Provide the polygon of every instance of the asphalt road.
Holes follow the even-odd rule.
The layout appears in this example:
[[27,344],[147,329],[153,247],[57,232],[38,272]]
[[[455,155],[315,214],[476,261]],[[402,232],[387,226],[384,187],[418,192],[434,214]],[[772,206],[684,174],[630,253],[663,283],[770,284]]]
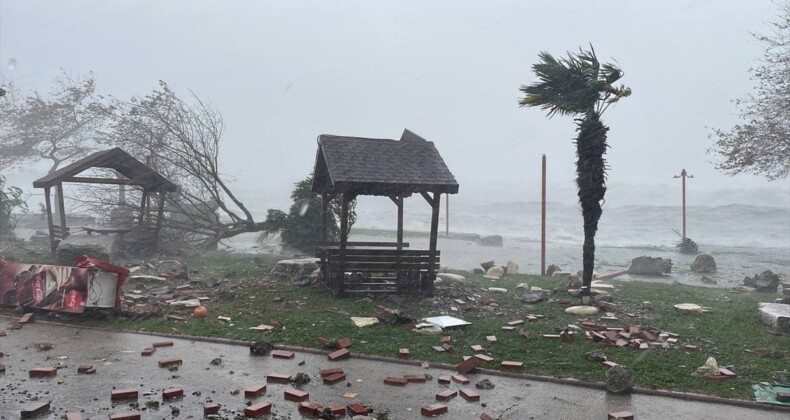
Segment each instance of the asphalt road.
[[[21,409],[36,402],[50,402],[50,412],[34,417],[40,419],[63,419],[66,412],[80,411],[85,419],[107,419],[110,414],[139,409],[143,419],[203,418],[203,405],[211,402],[221,404],[221,418],[243,418],[243,411],[248,401],[273,403],[271,419],[301,419],[296,403],[284,400],[283,393],[292,386],[284,384],[268,384],[266,394],[249,401],[244,396],[244,389],[254,384],[266,384],[266,375],[277,373],[294,375],[302,371],[311,377],[311,382],[300,388],[309,393],[310,401],[323,405],[361,403],[378,411],[389,410],[389,419],[421,419],[420,408],[436,403],[435,393],[447,389],[471,388],[481,395],[480,402],[468,402],[459,395],[446,403],[449,412],[435,418],[443,419],[477,419],[484,410],[503,419],[562,419],[575,420],[606,419],[609,412],[632,411],[637,419],[789,419],[789,413],[639,394],[616,396],[597,389],[479,373],[468,373],[471,385],[439,385],[438,376],[455,373],[445,370],[355,358],[334,362],[329,361],[325,355],[297,352],[295,359],[277,359],[267,356],[253,356],[245,346],[53,325],[39,322],[28,324],[19,330],[9,330],[10,318],[0,318],[0,330],[5,329],[9,335],[0,338],[1,363],[6,365],[6,374],[0,374],[0,419],[18,419]],[[383,384],[384,377],[431,374],[432,379],[424,383],[410,383],[402,388]],[[337,366],[345,371],[347,379],[334,385],[323,385],[318,370]],[[136,388],[139,392],[138,401],[113,404],[110,397],[113,388]],[[31,380],[27,371],[38,367],[58,367],[57,377]],[[170,402],[163,401],[162,390],[176,386],[184,390],[184,397]],[[175,371],[159,368],[158,361],[169,358],[181,358],[184,363]],[[174,346],[159,348],[151,357],[140,356],[143,349],[162,341],[172,341]],[[486,377],[496,385],[492,390],[475,390],[474,383]],[[95,374],[77,374],[77,366],[86,364],[95,365]],[[53,343],[50,350],[37,350],[36,343]],[[343,397],[346,392],[357,393],[354,398]],[[221,365],[212,365],[211,360],[221,358]],[[234,396],[233,389],[242,391]]]

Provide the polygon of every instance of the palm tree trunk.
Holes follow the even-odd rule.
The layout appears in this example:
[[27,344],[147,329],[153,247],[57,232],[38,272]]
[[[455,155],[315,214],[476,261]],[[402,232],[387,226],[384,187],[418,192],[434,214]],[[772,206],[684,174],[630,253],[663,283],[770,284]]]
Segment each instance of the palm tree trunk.
[[601,206],[606,190],[606,164],[604,157],[607,146],[606,141],[608,128],[601,123],[599,114],[595,112],[590,112],[583,118],[578,120],[578,136],[576,141],[577,151],[577,183],[579,200],[581,205],[584,222],[584,229],[582,291],[583,301],[586,305],[590,300],[590,287],[592,279],[595,259],[595,237],[602,212]]

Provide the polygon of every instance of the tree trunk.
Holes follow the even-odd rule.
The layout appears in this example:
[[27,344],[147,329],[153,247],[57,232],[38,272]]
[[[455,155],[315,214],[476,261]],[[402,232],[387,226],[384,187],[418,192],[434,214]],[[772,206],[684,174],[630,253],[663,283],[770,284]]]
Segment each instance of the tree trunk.
[[604,157],[607,147],[606,140],[608,128],[600,122],[600,115],[595,112],[591,112],[582,119],[577,120],[579,125],[577,129],[578,135],[576,142],[577,150],[577,183],[579,200],[581,205],[584,222],[584,229],[582,291],[584,304],[590,303],[590,290],[595,260],[595,237],[602,212],[602,204],[606,190],[606,164]]

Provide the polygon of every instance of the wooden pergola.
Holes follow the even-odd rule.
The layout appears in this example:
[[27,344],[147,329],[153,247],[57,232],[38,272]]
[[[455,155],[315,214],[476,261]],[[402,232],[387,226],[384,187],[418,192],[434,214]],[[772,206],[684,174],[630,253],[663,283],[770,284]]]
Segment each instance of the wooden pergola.
[[[114,148],[109,150],[99,151],[55,171],[33,182],[34,188],[43,188],[45,193],[45,200],[51,248],[52,253],[55,253],[59,241],[69,236],[70,232],[66,222],[63,193],[63,182],[138,186],[142,189],[142,197],[138,221],[143,226],[146,222],[146,216],[150,211],[149,197],[156,194],[158,199],[158,205],[155,226],[157,234],[161,228],[163,217],[166,194],[178,191],[178,187],[173,183],[148,166],[136,159],[120,148]],[[91,168],[113,169],[122,177],[116,178],[83,177],[78,175]],[[51,197],[51,191],[54,186],[57,192],[59,225],[55,224],[53,220]]]
[[[318,256],[321,260],[321,279],[323,284],[336,294],[419,291],[427,295],[433,295],[433,285],[439,265],[439,254],[437,244],[441,194],[457,194],[460,187],[433,143],[405,129],[400,140],[378,139],[324,135],[318,136],[318,147],[314,170],[312,190],[322,195],[321,243],[318,249]],[[397,207],[397,242],[348,242],[348,223],[349,203],[359,195],[388,196]],[[413,194],[420,194],[432,208],[429,250],[404,249],[410,245],[403,242],[403,200]],[[330,202],[339,197],[341,201],[341,214],[339,243],[328,243],[328,215]]]

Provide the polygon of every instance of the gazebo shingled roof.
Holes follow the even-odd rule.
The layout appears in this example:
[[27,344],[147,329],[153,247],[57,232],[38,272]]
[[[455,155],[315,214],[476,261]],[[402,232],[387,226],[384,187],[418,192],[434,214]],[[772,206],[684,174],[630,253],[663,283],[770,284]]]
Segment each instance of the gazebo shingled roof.
[[456,194],[460,187],[433,143],[422,138],[408,130],[404,130],[401,140],[379,139],[326,135],[319,136],[312,188],[313,192],[341,193],[345,192],[357,195],[372,195],[387,196],[395,194],[410,195],[414,193],[429,192],[441,194]]

